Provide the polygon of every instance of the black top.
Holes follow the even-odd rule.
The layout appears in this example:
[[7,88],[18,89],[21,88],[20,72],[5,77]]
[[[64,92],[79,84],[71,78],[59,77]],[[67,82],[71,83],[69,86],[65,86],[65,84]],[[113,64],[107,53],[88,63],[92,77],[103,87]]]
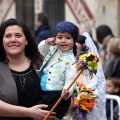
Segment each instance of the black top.
[[[12,70],[11,71],[17,87],[18,97],[18,104],[21,106],[27,107],[31,107],[38,104],[38,103],[40,99],[41,90],[40,87],[40,82],[39,78],[36,73],[33,67],[34,66],[30,66],[27,70],[20,72]],[[25,120],[29,120],[26,118],[27,119],[23,118],[19,118],[20,120],[24,119]],[[18,120],[18,118],[16,118],[16,120]],[[15,120],[15,119],[14,117],[12,120],[14,119]]]

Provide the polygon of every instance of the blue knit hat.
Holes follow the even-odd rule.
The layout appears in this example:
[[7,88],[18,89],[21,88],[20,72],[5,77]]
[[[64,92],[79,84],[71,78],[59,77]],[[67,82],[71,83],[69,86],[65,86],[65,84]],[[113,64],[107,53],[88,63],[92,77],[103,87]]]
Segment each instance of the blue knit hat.
[[78,38],[79,34],[79,29],[76,25],[72,23],[67,21],[62,21],[64,22],[59,22],[56,26],[54,30],[54,36],[56,36],[58,32],[67,32],[72,36],[74,41],[76,42]]

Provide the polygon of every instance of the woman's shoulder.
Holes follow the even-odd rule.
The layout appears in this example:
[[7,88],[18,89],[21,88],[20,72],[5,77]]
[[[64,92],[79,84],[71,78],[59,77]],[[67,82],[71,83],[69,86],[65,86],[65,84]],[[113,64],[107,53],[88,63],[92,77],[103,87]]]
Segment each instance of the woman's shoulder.
[[0,69],[3,69],[4,67],[9,68],[7,63],[1,62],[0,63]]

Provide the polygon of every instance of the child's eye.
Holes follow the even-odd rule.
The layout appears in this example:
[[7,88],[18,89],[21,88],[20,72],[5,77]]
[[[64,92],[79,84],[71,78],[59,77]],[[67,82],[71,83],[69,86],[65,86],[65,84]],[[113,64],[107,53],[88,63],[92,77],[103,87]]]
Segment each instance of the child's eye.
[[62,39],[62,37],[58,37],[58,39]]

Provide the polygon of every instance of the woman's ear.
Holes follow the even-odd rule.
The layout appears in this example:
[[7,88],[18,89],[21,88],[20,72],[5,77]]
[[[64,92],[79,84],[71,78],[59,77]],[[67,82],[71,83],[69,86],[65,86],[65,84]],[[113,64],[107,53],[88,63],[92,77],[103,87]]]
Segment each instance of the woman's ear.
[[28,45],[28,42],[26,40],[26,45]]

